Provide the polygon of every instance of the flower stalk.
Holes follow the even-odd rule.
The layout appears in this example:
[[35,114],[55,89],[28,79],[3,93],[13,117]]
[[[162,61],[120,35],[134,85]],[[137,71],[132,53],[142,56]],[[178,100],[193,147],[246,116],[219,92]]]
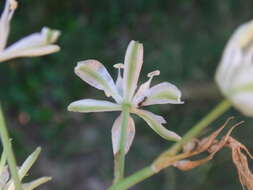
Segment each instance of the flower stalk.
[[115,169],[114,168],[115,176],[114,183],[117,183],[124,178],[125,160],[125,152],[126,142],[127,130],[129,115],[129,105],[127,104],[123,104],[122,107],[123,107],[122,110],[123,117],[121,126],[120,135],[120,146],[119,150],[115,155],[114,157]]
[[3,115],[1,105],[0,108],[0,131],[1,139],[4,151],[5,154],[8,162],[11,174],[14,181],[15,186],[15,190],[22,190],[21,182],[19,176],[18,176],[16,160],[13,152],[12,147],[8,133],[7,129],[6,128],[4,117]]
[[118,183],[111,186],[108,190],[124,190],[129,188],[153,175],[156,173],[152,167],[150,166],[148,166],[138,171],[132,175],[126,178]]
[[[140,170],[128,177],[116,184],[114,184],[107,190],[125,190],[142,181],[152,176],[161,170],[166,168],[171,165],[171,160],[167,163],[168,158],[169,158],[176,155],[183,145],[199,135],[201,131],[205,128],[212,122],[225,112],[232,106],[230,102],[229,101],[225,99],[220,103],[207,115],[195,125],[183,136],[181,140],[176,143],[170,148],[158,156],[158,158],[150,165]],[[176,156],[174,161],[181,160],[180,156],[177,158]]]

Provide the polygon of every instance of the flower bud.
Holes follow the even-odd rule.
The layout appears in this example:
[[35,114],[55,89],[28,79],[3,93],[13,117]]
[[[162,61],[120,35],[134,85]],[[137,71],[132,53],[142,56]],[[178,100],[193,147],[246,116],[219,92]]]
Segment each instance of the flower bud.
[[251,21],[245,24],[244,24],[237,29],[234,33],[226,46],[220,63],[217,70],[215,78],[218,85],[224,96],[228,98],[234,106],[244,114],[248,116],[253,116],[253,42],[253,21]]

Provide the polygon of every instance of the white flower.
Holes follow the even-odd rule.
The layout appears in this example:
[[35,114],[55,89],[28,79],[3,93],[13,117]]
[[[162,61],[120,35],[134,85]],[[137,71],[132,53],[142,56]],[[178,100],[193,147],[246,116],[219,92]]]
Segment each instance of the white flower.
[[15,9],[17,8],[17,4],[16,0],[6,0],[6,2],[3,13],[2,14],[0,20],[0,62],[6,61],[17,57],[29,57],[40,56],[53,53],[59,51],[60,47],[59,46],[54,44],[58,38],[60,34],[61,33],[57,30],[52,30],[46,27],[42,28],[41,32],[32,34],[25,37],[6,48],[6,45],[9,34],[10,26],[10,22],[14,13]]
[[[3,152],[0,164],[0,189],[3,190],[15,190],[14,182],[10,177],[10,173],[9,175],[8,167],[4,164],[6,163],[6,159],[4,154]],[[21,181],[24,177],[25,177],[32,166],[37,159],[41,151],[41,148],[37,148],[25,161],[19,169],[18,172]],[[51,177],[42,177],[27,183],[24,183],[22,184],[23,190],[32,190],[41,185],[51,180]]]
[[219,87],[222,92],[231,102],[234,106],[244,114],[248,116],[253,116],[253,42],[253,21],[244,24],[237,29],[234,33],[226,46],[220,63],[217,70],[216,75],[216,81]]
[[[166,123],[164,118],[151,112],[140,109],[141,106],[144,106],[156,104],[165,104],[169,103],[174,104],[181,104],[181,93],[176,86],[167,82],[160,83],[150,88],[151,81],[154,76],[159,75],[160,71],[155,71],[148,74],[149,80],[140,86],[136,93],[137,84],[143,61],[143,45],[135,41],[131,41],[127,49],[125,57],[124,64],[118,64],[114,65],[118,70],[118,76],[116,82],[116,84],[106,69],[99,61],[93,60],[80,61],[75,68],[75,73],[83,80],[92,86],[105,92],[106,96],[112,96],[116,103],[109,102],[109,101],[90,99],[84,99],[73,102],[68,107],[68,111],[81,112],[93,112],[116,111],[122,111],[122,104],[128,104],[130,107],[130,112],[137,115],[146,121],[151,128],[162,137],[168,140],[178,141],[181,138],[177,134],[163,127],[162,124]],[[113,124],[112,131],[112,142],[114,155],[119,151],[119,141],[122,118],[122,114],[120,114]],[[125,152],[127,153],[133,141],[135,133],[135,125],[131,115],[128,122],[126,148]],[[121,72],[123,69],[123,78]]]

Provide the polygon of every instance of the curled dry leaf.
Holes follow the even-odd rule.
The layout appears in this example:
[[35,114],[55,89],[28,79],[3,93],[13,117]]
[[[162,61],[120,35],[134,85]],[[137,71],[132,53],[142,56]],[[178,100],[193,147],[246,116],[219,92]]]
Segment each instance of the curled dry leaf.
[[[209,136],[200,140],[195,139],[184,146],[183,152],[175,157],[179,157],[180,154],[184,159],[176,161],[172,165],[177,168],[184,171],[189,170],[204,164],[213,158],[215,154],[225,147],[231,149],[232,153],[232,159],[235,166],[236,166],[240,182],[244,189],[253,190],[253,175],[249,168],[248,161],[248,157],[253,160],[253,157],[248,150],[247,147],[232,137],[230,136],[234,128],[241,126],[242,122],[236,124],[228,131],[226,135],[221,138],[220,140],[216,139],[220,133],[225,127],[232,118],[229,118],[224,125],[214,132]],[[209,154],[208,156],[202,159],[193,161],[188,159],[188,158],[199,154],[203,152],[208,152]]]
[[249,156],[249,158],[253,159],[253,156],[251,155],[246,147],[235,139],[231,137],[229,137],[227,141],[226,146],[230,148],[232,152],[232,159],[237,169],[238,174],[241,185],[242,183],[243,188],[245,188],[249,190],[253,190],[253,175],[249,168],[247,156]]
[[173,166],[181,170],[185,171],[190,170],[203,164],[204,164],[213,158],[213,154],[211,154],[205,158],[195,161],[187,160],[180,160],[173,164]]
[[[215,153],[215,151],[206,159],[200,161],[201,162],[195,161],[188,162],[190,161],[188,160],[184,160],[184,162],[179,163],[179,160],[180,161],[209,150],[213,144],[220,148],[221,148],[221,142],[218,146],[217,145],[217,141],[216,138],[219,134],[225,127],[232,118],[231,116],[218,130],[217,130],[207,137],[204,138],[200,140],[196,139],[194,139],[186,144],[183,148],[183,152],[180,154],[173,156],[165,154],[160,156],[153,164],[153,169],[157,172],[161,171],[160,170],[172,165],[179,168],[180,169],[185,170],[189,167],[189,169],[192,169],[194,165],[196,167],[202,164],[203,164],[204,160],[205,160],[205,162],[209,161]],[[218,151],[218,148],[216,148],[216,151]],[[185,164],[189,163],[189,166]]]

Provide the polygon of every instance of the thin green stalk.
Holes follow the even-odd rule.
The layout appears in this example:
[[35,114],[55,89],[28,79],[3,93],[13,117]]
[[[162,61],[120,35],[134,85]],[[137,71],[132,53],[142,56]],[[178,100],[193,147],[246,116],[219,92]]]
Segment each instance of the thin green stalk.
[[114,158],[114,179],[114,183],[117,183],[124,178],[125,159],[125,153],[126,139],[128,122],[129,114],[129,107],[127,104],[123,105],[122,112],[123,115],[121,128],[120,139],[120,148],[118,154],[117,152]]
[[111,186],[108,190],[124,190],[129,188],[136,184],[153,175],[155,174],[154,170],[149,166],[140,170],[133,175],[130,176],[126,178],[120,182]]
[[0,133],[3,146],[4,152],[6,155],[8,163],[11,173],[11,175],[14,181],[15,186],[15,190],[22,190],[21,182],[19,177],[18,174],[16,161],[14,155],[11,144],[7,129],[5,123],[5,121],[3,115],[1,105],[0,108]]
[[[165,168],[169,166],[170,165],[163,165],[164,158],[168,157],[175,156],[182,146],[183,145],[188,142],[193,138],[198,136],[202,130],[226,111],[231,107],[231,103],[226,100],[224,100],[219,104],[207,115],[189,130],[183,137],[180,141],[176,143],[170,148],[166,151],[159,155],[157,159],[149,166],[145,168],[140,170],[128,177],[116,184],[114,184],[107,190],[125,190],[153,175],[160,171],[160,170]],[[160,168],[157,167],[159,166]]]

